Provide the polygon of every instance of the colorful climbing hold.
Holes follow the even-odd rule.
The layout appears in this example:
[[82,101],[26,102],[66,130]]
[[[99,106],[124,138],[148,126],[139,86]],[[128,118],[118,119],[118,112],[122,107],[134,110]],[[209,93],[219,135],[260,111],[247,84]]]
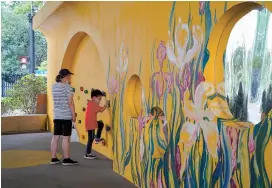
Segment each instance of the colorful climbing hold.
[[106,145],[105,140],[104,138],[101,138],[100,141],[103,147],[104,146]]
[[81,120],[78,120],[78,123],[81,124]]
[[84,107],[83,106],[82,111],[85,111],[87,109]]
[[111,129],[112,128],[108,125],[106,125],[106,130],[108,133]]
[[72,92],[75,92],[75,88],[72,88]]
[[81,135],[81,137],[84,141],[85,138],[85,135]]
[[87,94],[88,94],[88,90],[84,90],[84,93]]
[[85,89],[82,87],[80,87],[80,91],[83,91]]
[[77,113],[75,113],[75,117],[77,117]]

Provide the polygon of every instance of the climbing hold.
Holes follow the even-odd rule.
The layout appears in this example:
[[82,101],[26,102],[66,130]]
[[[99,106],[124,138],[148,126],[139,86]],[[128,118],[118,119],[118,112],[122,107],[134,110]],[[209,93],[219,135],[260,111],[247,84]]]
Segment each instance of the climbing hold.
[[72,92],[75,92],[75,88],[72,88]]
[[85,89],[82,87],[80,87],[80,91],[83,91]]
[[81,135],[81,137],[84,141],[85,138],[85,135]]
[[81,124],[81,120],[78,120],[78,123]]
[[80,100],[80,96],[78,96],[77,99]]
[[77,117],[77,113],[75,113],[75,117]]
[[84,107],[83,106],[82,111],[85,111],[87,109]]
[[88,94],[88,90],[84,90],[84,93],[87,94]]
[[108,125],[106,125],[106,130],[108,133],[111,129],[112,128]]
[[101,138],[100,141],[103,147],[104,146],[106,145],[105,140],[104,138]]

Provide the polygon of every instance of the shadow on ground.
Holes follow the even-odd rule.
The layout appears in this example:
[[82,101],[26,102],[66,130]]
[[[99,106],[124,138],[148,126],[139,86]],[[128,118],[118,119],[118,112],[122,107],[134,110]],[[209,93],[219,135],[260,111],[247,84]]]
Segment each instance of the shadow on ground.
[[[97,160],[85,160],[83,157],[85,146],[79,143],[71,143],[71,157],[76,160],[78,160],[80,164],[77,166],[69,166],[55,165],[53,166],[48,164],[23,168],[7,169],[2,168],[1,184],[3,188],[32,188],[36,187],[43,188],[87,188],[95,186],[101,188],[121,187],[124,188],[134,188],[135,186],[119,175],[112,171],[112,161],[101,155],[97,154],[99,159]],[[41,150],[50,151],[50,145],[51,133],[34,133],[31,134],[2,135],[1,139],[2,143],[2,151],[11,150]]]

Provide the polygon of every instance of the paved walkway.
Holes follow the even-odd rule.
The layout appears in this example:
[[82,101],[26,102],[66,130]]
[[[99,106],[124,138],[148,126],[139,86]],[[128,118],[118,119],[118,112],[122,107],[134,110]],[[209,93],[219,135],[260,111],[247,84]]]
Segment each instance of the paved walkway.
[[[6,135],[1,137],[2,145],[2,172],[1,183],[3,188],[33,188],[37,187],[42,188],[87,188],[91,187],[108,188],[115,187],[130,188],[134,188],[135,186],[122,177],[112,171],[112,161],[99,154],[97,160],[87,160],[83,159],[84,145],[77,143],[72,143],[71,148],[72,158],[79,161],[79,166],[70,166],[70,167],[59,165],[52,166],[48,164],[50,157],[50,153],[46,152],[50,150],[50,145],[51,133],[34,133],[30,134]],[[26,157],[30,152],[38,154],[33,154],[33,160]],[[28,167],[15,168],[17,165],[27,166]],[[33,163],[34,160],[41,163],[37,164]]]

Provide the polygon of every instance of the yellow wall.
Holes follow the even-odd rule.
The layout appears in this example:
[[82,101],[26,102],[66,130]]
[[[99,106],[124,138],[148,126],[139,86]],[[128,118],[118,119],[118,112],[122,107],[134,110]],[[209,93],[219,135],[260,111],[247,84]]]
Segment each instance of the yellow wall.
[[[228,187],[235,184],[239,187],[249,187],[250,183],[254,187],[270,187],[272,178],[271,161],[272,154],[271,125],[272,112],[259,124],[254,126],[250,123],[233,120],[228,108],[224,94],[223,81],[223,56],[230,31],[237,20],[251,10],[260,7],[257,3],[219,2],[175,2],[63,2],[48,2],[37,15],[34,20],[34,27],[44,33],[48,42],[48,112],[51,130],[52,130],[52,104],[51,87],[60,68],[68,68],[75,73],[72,82],[75,92],[76,111],[81,124],[77,123],[77,128],[80,134],[81,142],[86,143],[86,133],[84,129],[84,113],[81,109],[86,106],[86,100],[90,98],[90,88],[96,88],[107,91],[107,98],[111,100],[111,108],[99,117],[112,128],[110,132],[103,131],[103,136],[106,140],[106,146],[96,145],[95,149],[112,159],[114,170],[140,187]],[[263,4],[272,11],[272,2],[267,2]],[[195,36],[188,38],[187,48],[182,47],[187,36]],[[80,91],[80,87],[89,90],[88,94]],[[185,53],[184,57],[178,50]]]
[[46,114],[41,114],[39,115],[35,115],[15,116],[2,116],[1,119],[1,133],[17,133],[24,132],[35,131],[46,130],[47,116]]

